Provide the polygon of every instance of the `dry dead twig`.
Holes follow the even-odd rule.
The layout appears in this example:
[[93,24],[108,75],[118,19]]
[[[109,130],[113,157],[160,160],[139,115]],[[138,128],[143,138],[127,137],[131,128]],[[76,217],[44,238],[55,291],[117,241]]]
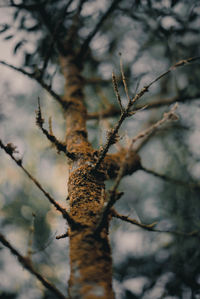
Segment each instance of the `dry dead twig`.
[[96,171],[99,167],[108,151],[111,145],[113,144],[112,141],[113,140],[115,135],[119,133],[118,132],[124,120],[131,115],[130,112],[131,109],[135,103],[136,102],[148,91],[150,87],[162,78],[169,74],[171,72],[175,70],[176,68],[184,65],[197,60],[200,59],[200,56],[197,57],[189,58],[178,62],[174,65],[168,69],[168,70],[157,77],[147,85],[145,86],[131,99],[128,94],[128,90],[125,77],[123,72],[123,68],[121,63],[121,69],[123,82],[128,101],[127,107],[123,110],[117,123],[110,133],[105,145],[104,146],[100,153],[99,157],[95,165],[94,166],[94,171]]

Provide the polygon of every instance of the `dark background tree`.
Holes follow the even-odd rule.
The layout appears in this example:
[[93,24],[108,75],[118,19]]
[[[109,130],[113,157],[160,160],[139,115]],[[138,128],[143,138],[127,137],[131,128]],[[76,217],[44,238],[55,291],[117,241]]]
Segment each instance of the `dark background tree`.
[[[73,57],[73,65],[82,72],[83,79],[79,83],[84,86],[85,100],[88,111],[87,127],[89,140],[95,149],[100,150],[112,134],[111,130],[119,120],[120,110],[119,103],[126,107],[128,101],[126,97],[120,71],[120,59],[122,59],[125,76],[131,98],[145,86],[180,60],[199,56],[200,24],[200,6],[198,1],[130,1],[126,0],[104,1],[67,1],[61,0],[47,1],[37,0],[7,1],[1,3],[1,20],[0,28],[2,48],[1,69],[1,100],[0,105],[1,137],[1,146],[20,163],[33,174],[45,189],[65,207],[69,204],[67,187],[68,165],[65,153],[71,159],[77,153],[68,139],[67,154],[60,140],[65,140],[65,118],[70,112],[70,103],[63,100],[73,84],[73,79],[63,71],[68,84],[64,92],[65,82],[60,65],[66,62],[61,57]],[[142,167],[136,171],[137,167],[129,171],[132,174],[124,179],[117,191],[124,191],[124,195],[115,205],[115,209],[122,215],[126,215],[137,220],[139,224],[158,222],[155,226],[142,228],[113,217],[109,227],[112,248],[113,266],[113,282],[116,298],[200,298],[199,228],[200,224],[199,209],[199,156],[199,61],[195,60],[186,66],[178,67],[152,85],[144,96],[136,102],[132,109],[139,109],[147,104],[146,108],[125,120],[120,131],[121,138],[117,144],[117,152],[122,146],[128,148],[131,139],[144,129],[148,128],[162,117],[163,112],[168,111],[175,102],[179,103],[177,111],[180,119],[176,122],[167,122],[138,145]],[[31,183],[1,149],[0,197],[1,211],[1,240],[6,247],[5,238],[27,258],[21,262],[26,269],[34,265],[34,269],[51,283],[45,287],[32,276],[25,271],[8,249],[1,246],[0,298],[52,298],[59,297],[59,292],[65,294],[70,270],[68,256],[68,238],[56,240],[56,236],[66,232],[66,222],[55,208],[42,198],[41,192]],[[54,145],[53,149],[49,146],[49,142],[35,125],[35,113],[39,96],[42,114],[37,113],[37,121],[45,134],[49,115],[52,120],[46,133]],[[112,73],[113,69],[117,79],[121,102],[116,99],[112,84]],[[117,179],[106,182],[107,191],[112,189]],[[82,97],[82,93],[76,90],[75,97]],[[160,231],[171,231],[171,233],[153,232],[149,229]],[[115,145],[110,148],[111,153],[116,152]],[[56,144],[61,153],[57,155],[55,149]],[[52,293],[51,284],[57,287]],[[16,149],[10,142],[18,147],[19,154]],[[57,140],[52,140],[52,136],[57,136]],[[109,178],[117,174],[108,174]]]

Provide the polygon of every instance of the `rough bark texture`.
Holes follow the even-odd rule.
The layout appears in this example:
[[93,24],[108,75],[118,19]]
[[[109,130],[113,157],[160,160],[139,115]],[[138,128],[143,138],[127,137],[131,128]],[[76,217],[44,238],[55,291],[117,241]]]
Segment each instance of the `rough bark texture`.
[[97,223],[102,212],[104,201],[104,181],[90,174],[91,170],[86,164],[71,172],[69,180],[69,194],[71,206],[71,216],[84,226],[70,231],[70,252],[71,274],[69,286],[70,294],[72,298],[114,298],[112,291],[112,265],[111,254],[108,237],[107,223],[101,234],[97,235],[94,233]]
[[[106,222],[100,233],[96,234],[95,230],[99,222],[106,203],[105,189],[104,180],[111,178],[115,178],[127,152],[124,148],[115,154],[108,154],[96,172],[92,171],[99,154],[92,146],[87,139],[87,131],[86,127],[87,113],[84,102],[83,85],[84,80],[81,75],[81,70],[76,64],[73,55],[60,58],[62,72],[66,80],[64,98],[68,108],[66,112],[66,146],[68,151],[74,154],[74,159],[69,162],[69,175],[68,188],[70,203],[70,215],[78,225],[70,229],[69,233],[70,245],[70,262],[71,272],[69,284],[69,294],[71,298],[97,299],[114,298],[114,294],[112,288],[112,262],[111,253],[108,236],[108,226],[109,218]],[[125,174],[129,174],[140,167],[140,159],[133,151],[125,168]]]

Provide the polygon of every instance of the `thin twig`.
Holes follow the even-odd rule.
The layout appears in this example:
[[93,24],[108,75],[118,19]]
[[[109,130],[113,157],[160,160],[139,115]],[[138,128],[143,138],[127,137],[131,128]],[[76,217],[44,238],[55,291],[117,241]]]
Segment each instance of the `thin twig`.
[[121,115],[119,120],[118,122],[112,130],[106,135],[109,136],[109,137],[106,142],[106,143],[101,151],[98,159],[95,165],[94,166],[94,171],[96,171],[97,170],[104,159],[110,147],[113,143],[113,141],[119,130],[123,122],[127,116],[127,110],[129,109],[126,109]]
[[52,50],[54,46],[55,41],[56,43],[57,35],[58,33],[61,25],[64,21],[67,11],[73,0],[70,0],[66,5],[66,6],[63,10],[61,16],[59,18],[59,22],[56,24],[55,29],[52,34],[52,35],[49,48],[46,52],[46,56],[44,60],[43,66],[41,70],[41,78],[43,78],[44,73],[47,68],[48,64],[52,51]]
[[122,215],[118,213],[114,210],[112,210],[112,216],[116,218],[120,219],[126,222],[133,224],[142,228],[149,231],[164,233],[169,233],[177,235],[186,236],[188,237],[197,236],[200,234],[200,231],[196,230],[191,232],[184,232],[173,230],[163,230],[154,228],[154,226],[158,224],[159,223],[155,222],[151,224],[145,224],[141,223],[134,219],[132,219],[127,216]]
[[4,145],[2,141],[0,139],[0,146],[15,162],[23,171],[29,178],[42,192],[48,200],[62,215],[65,220],[67,220],[68,224],[73,227],[74,226],[78,225],[69,215],[66,210],[59,205],[51,196],[41,185],[30,173],[28,170],[26,170],[22,164],[22,159],[19,159],[15,158],[14,153],[16,153],[16,146],[15,146],[11,143],[6,144],[8,145]]
[[84,56],[88,49],[90,43],[101,27],[110,14],[113,13],[113,12],[121,0],[113,0],[107,11],[103,14],[99,21],[96,25],[92,32],[90,33],[82,45],[77,58],[81,60],[83,56]]
[[124,88],[129,104],[131,101],[131,99],[129,95],[128,88],[124,72],[123,66],[122,59],[120,59],[120,69],[122,77],[122,81],[124,86]]
[[97,225],[95,232],[100,232],[101,230],[104,226],[111,209],[117,200],[121,197],[123,193],[118,192],[117,189],[123,176],[125,168],[129,158],[129,155],[132,149],[133,143],[140,138],[147,136],[148,134],[154,130],[155,130],[165,122],[170,119],[172,120],[177,119],[177,117],[174,112],[178,105],[174,105],[170,111],[166,113],[164,113],[163,118],[149,128],[139,134],[134,138],[132,140],[126,153],[124,160],[121,164],[117,177],[113,186],[109,191],[110,195],[107,203],[102,212],[99,223]]
[[171,111],[167,112],[164,113],[162,118],[151,126],[145,130],[144,130],[137,135],[132,139],[130,144],[123,162],[122,163],[117,177],[114,185],[112,189],[112,191],[116,191],[123,176],[125,166],[128,161],[129,157],[129,153],[132,151],[133,145],[135,142],[141,138],[145,138],[151,134],[156,130],[162,125],[166,122],[170,120],[173,121],[178,119],[178,117],[175,113],[175,109],[176,110],[178,106],[177,103],[169,110]]
[[[167,106],[176,102],[184,103],[188,101],[196,100],[200,97],[200,93],[195,94],[197,95],[190,96],[185,94],[185,95],[180,94],[171,98],[164,99],[160,100],[156,100],[149,103],[145,106],[145,110],[148,110],[165,106]],[[105,118],[118,116],[121,114],[121,110],[115,106],[111,106],[107,109],[105,109],[98,112],[88,113],[87,119],[89,120],[94,119],[98,119],[100,114],[102,118]],[[136,105],[134,109],[134,110],[129,113],[131,115],[143,110],[144,109],[144,105]]]
[[178,120],[178,116],[175,114],[175,110],[176,110],[178,106],[177,102],[170,110],[169,112],[165,112],[163,115],[162,119],[161,119],[146,129],[141,132],[132,139],[132,145],[138,140],[147,136],[157,129],[166,122],[170,120],[174,121]]
[[57,240],[65,238],[67,238],[69,235],[68,230],[67,232],[61,235],[56,236],[56,238]]
[[109,149],[112,144],[112,141],[119,130],[124,120],[130,115],[129,113],[131,108],[135,103],[137,101],[146,93],[153,84],[168,74],[172,71],[176,69],[176,68],[184,65],[197,60],[200,59],[200,55],[199,57],[189,58],[190,59],[181,60],[171,67],[168,70],[157,77],[147,85],[142,88],[128,103],[126,108],[121,115],[119,120],[112,131],[109,135],[109,139],[107,139],[106,143],[104,146],[94,167],[94,171],[96,171],[99,167]]
[[37,278],[44,286],[46,288],[50,291],[53,292],[56,297],[56,298],[65,299],[67,298],[51,283],[39,273],[35,270],[30,260],[19,253],[19,251],[14,248],[9,241],[5,238],[3,234],[0,233],[0,242],[11,251],[12,254],[17,257],[21,265]]
[[35,230],[35,218],[36,216],[33,212],[32,215],[32,219],[31,224],[29,228],[29,232],[28,241],[27,253],[26,257],[31,261],[32,257],[32,252],[33,254],[32,247],[33,241],[33,237]]
[[40,100],[38,97],[38,110],[36,110],[36,123],[38,126],[42,131],[47,138],[47,139],[51,141],[54,146],[55,144],[55,146],[60,153],[60,151],[64,152],[67,157],[73,160],[75,155],[67,151],[66,146],[66,145],[58,140],[52,133],[52,129],[51,118],[49,121],[50,134],[43,126],[44,120],[42,116],[41,108],[40,104]]
[[76,10],[76,12],[72,18],[72,23],[67,32],[67,35],[64,41],[64,43],[66,50],[72,49],[74,44],[75,44],[75,37],[77,37],[77,32],[81,25],[80,16],[84,3],[88,1],[89,0],[80,0],[80,1]]
[[195,57],[190,58],[182,60],[181,60],[173,65],[168,70],[157,77],[151,82],[147,85],[143,87],[143,88],[132,100],[133,103],[137,101],[145,92],[147,92],[150,87],[155,83],[165,76],[173,71],[177,68],[181,66],[183,66],[190,63],[200,59],[200,56]]
[[193,189],[198,189],[199,191],[200,187],[200,184],[198,183],[179,180],[175,178],[170,177],[164,174],[157,173],[156,171],[145,168],[147,167],[141,166],[140,170],[144,170],[143,171],[152,175],[161,179],[169,182],[187,187]]
[[99,112],[88,113],[87,118],[87,120],[90,120],[102,118],[102,119],[105,118],[113,117],[118,116],[121,114],[121,110],[117,107],[113,105],[108,106],[107,108],[99,110]]
[[0,61],[0,65],[1,64],[8,67],[25,75],[39,83],[50,95],[66,109],[66,104],[59,95],[52,90],[51,86],[45,83],[41,78],[40,74],[38,75],[36,75],[35,71],[34,73],[30,73],[22,69],[12,65],[4,61]]
[[113,88],[115,92],[116,96],[117,99],[120,107],[121,113],[125,110],[124,109],[122,105],[121,99],[118,88],[116,76],[115,75],[113,71],[112,76]]

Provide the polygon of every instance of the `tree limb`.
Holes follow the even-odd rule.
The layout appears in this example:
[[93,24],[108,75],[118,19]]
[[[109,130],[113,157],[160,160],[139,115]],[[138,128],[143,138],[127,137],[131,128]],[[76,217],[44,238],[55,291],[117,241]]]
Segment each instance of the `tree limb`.
[[117,173],[115,182],[113,186],[110,190],[109,193],[109,198],[106,204],[106,205],[103,209],[102,214],[99,221],[96,229],[95,232],[98,233],[102,230],[105,225],[106,222],[111,209],[117,200],[121,197],[123,193],[117,191],[117,189],[123,176],[126,172],[127,165],[130,160],[131,154],[133,152],[136,158],[136,161],[135,170],[142,169],[142,168],[139,157],[132,149],[134,142],[141,138],[148,136],[151,132],[155,130],[165,122],[170,119],[176,119],[177,116],[176,116],[174,112],[178,105],[174,105],[170,111],[166,113],[164,113],[163,118],[153,125],[140,133],[135,137],[132,140],[128,148],[123,155],[123,159],[120,161],[119,157],[118,159],[120,164]]
[[50,45],[46,52],[46,57],[44,59],[43,66],[41,70],[41,78],[43,78],[43,76],[48,65],[49,60],[51,56],[52,51],[54,46],[54,44],[57,40],[57,36],[59,32],[61,26],[64,21],[67,11],[73,0],[70,0],[66,5],[65,9],[61,12],[61,17],[60,15],[59,20],[54,29],[51,38]]
[[62,107],[66,108],[66,104],[59,95],[52,90],[50,85],[47,84],[41,79],[40,72],[37,76],[36,72],[30,73],[22,69],[12,65],[4,61],[0,61],[0,65],[1,64],[21,73],[25,75],[39,83],[54,99],[62,105]]
[[[181,95],[175,96],[171,98],[156,100],[151,102],[146,105],[145,110],[149,110],[151,109],[158,108],[175,103],[175,102],[186,103],[184,102],[195,100],[199,98],[200,97],[200,93],[197,93],[197,94],[193,96],[185,95]],[[89,120],[102,118],[106,118],[118,116],[120,115],[121,111],[119,108],[113,105],[109,105],[111,106],[106,109],[104,109],[97,112],[88,113],[87,119]],[[133,111],[131,112],[137,113],[142,107],[143,109],[143,105],[137,104],[139,105],[135,105],[135,107]]]
[[200,59],[200,56],[197,57],[189,58],[178,62],[168,69],[168,70],[157,77],[147,85],[142,88],[133,98],[130,98],[127,93],[127,89],[126,82],[123,72],[122,63],[121,66],[121,71],[124,85],[126,93],[128,98],[128,102],[127,106],[123,111],[120,116],[119,120],[115,126],[109,133],[109,137],[106,142],[106,143],[101,151],[98,159],[94,167],[94,171],[96,171],[99,167],[106,155],[111,145],[112,145],[116,135],[117,135],[120,128],[124,120],[131,115],[130,112],[131,109],[135,103],[136,102],[147,92],[152,85],[165,76],[176,69],[176,68],[184,65],[197,60]]
[[67,157],[73,160],[75,158],[73,153],[68,152],[65,144],[61,142],[54,136],[52,132],[52,128],[50,128],[50,132],[43,127],[44,119],[43,119],[41,110],[39,98],[38,99],[38,110],[36,110],[36,123],[41,130],[47,138],[49,140],[50,140],[53,145],[57,148],[58,152],[62,151],[63,152],[64,152]]
[[168,176],[164,174],[157,173],[156,171],[148,169],[145,167],[141,165],[140,171],[141,170],[142,170],[147,173],[148,173],[165,181],[172,182],[170,183],[181,185],[186,187],[187,186],[188,188],[195,189],[199,190],[200,188],[200,183],[190,182],[184,181],[174,178]]
[[[118,151],[118,152],[111,154],[107,154],[104,160],[104,168],[106,169],[107,175],[107,179],[115,179],[117,176],[119,172],[121,166],[124,161],[124,157],[125,157],[127,152],[127,148],[123,148]],[[130,175],[139,169],[140,169],[141,165],[140,156],[133,150],[132,149],[129,153],[129,156],[128,161],[126,161],[123,173],[123,176],[128,175]]]
[[61,207],[41,185],[30,173],[28,170],[26,170],[22,164],[22,159],[19,159],[15,158],[14,153],[16,153],[16,146],[11,143],[9,143],[6,145],[5,146],[1,140],[0,141],[0,146],[15,162],[23,171],[29,178],[42,192],[48,200],[62,215],[65,220],[67,220],[68,224],[72,227],[78,225],[69,215],[65,209]]
[[114,10],[117,6],[121,0],[113,0],[107,11],[103,14],[99,21],[96,25],[92,32],[90,33],[82,45],[80,50],[78,54],[78,60],[81,60],[82,58],[86,53],[88,49],[90,43],[105,21],[111,13],[113,13]]
[[191,232],[184,232],[173,230],[162,230],[154,228],[157,223],[158,222],[155,222],[151,224],[145,224],[141,223],[134,219],[132,219],[127,216],[122,215],[117,212],[113,209],[112,210],[112,216],[116,218],[120,219],[124,221],[140,227],[146,230],[155,232],[166,233],[170,233],[176,235],[191,237],[195,236],[199,236],[200,232],[200,231],[196,230]]
[[19,253],[19,251],[13,247],[9,241],[5,238],[3,234],[0,233],[0,242],[11,251],[12,254],[18,258],[18,260],[22,266],[32,274],[42,283],[44,287],[53,293],[56,297],[56,298],[65,299],[67,298],[51,283],[39,273],[36,271],[32,265],[31,261],[26,257],[25,257]]

